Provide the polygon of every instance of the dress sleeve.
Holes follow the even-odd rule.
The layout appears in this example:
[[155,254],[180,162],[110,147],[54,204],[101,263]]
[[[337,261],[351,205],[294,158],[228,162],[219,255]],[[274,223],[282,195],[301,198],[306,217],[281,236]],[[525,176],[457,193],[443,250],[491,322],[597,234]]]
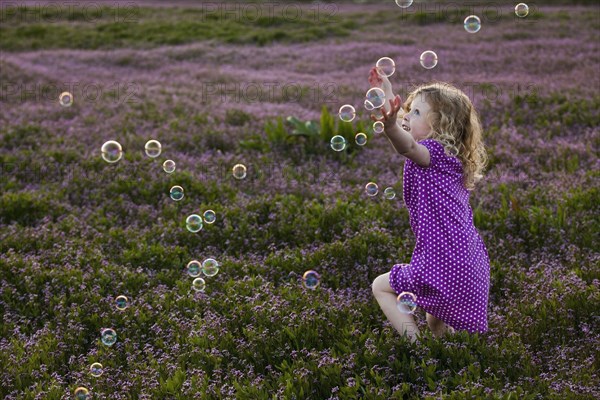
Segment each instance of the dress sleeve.
[[418,168],[427,169],[432,168],[445,170],[449,167],[447,160],[448,157],[445,153],[444,146],[435,140],[431,139],[426,139],[417,143],[424,145],[429,151],[430,155],[430,165],[427,167],[420,167]]

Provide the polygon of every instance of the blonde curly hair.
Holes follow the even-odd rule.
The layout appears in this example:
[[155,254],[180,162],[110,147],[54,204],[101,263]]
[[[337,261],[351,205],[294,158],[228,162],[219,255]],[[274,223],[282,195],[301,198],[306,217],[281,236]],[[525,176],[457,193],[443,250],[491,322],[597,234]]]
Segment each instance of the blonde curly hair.
[[483,141],[483,132],[479,116],[467,95],[459,89],[449,83],[435,82],[419,86],[411,92],[403,105],[405,111],[410,110],[410,105],[416,96],[422,96],[423,100],[427,102],[431,108],[427,118],[432,131],[427,138],[435,139],[444,146],[446,154],[455,156],[463,163],[463,184],[467,190],[473,190],[476,183],[483,177],[482,173],[487,164],[487,155]]

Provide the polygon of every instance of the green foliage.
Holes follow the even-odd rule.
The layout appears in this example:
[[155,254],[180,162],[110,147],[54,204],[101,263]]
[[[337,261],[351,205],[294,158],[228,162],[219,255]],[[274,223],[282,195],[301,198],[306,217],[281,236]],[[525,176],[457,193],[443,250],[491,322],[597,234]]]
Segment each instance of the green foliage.
[[275,121],[269,120],[265,123],[265,131],[267,138],[268,142],[272,143],[276,147],[280,147],[285,143],[288,138],[288,132],[284,125],[284,121],[282,117],[277,117]]
[[[299,146],[303,155],[309,155],[326,154],[331,151],[329,144],[333,136],[338,135],[343,136],[347,143],[343,153],[351,154],[357,151],[357,147],[354,143],[356,133],[363,132],[369,139],[373,137],[372,127],[364,125],[363,121],[358,120],[356,123],[346,122],[336,119],[328,110],[326,106],[322,107],[320,121],[302,121],[293,116],[288,116],[284,121],[281,117],[266,122],[264,128],[267,140],[272,150],[294,151],[294,146]],[[253,142],[245,142],[241,145],[245,148],[262,148],[256,143],[261,137],[255,137]]]
[[242,126],[249,122],[252,118],[251,115],[241,110],[235,109],[229,109],[226,111],[225,122],[228,124],[234,126]]
[[[255,15],[252,8],[229,9],[223,13],[210,7],[166,8],[142,7],[132,4],[116,7],[86,7],[70,6],[67,13],[63,7],[37,9],[33,6],[9,5],[3,18],[5,23],[0,26],[0,49],[11,51],[66,48],[87,49],[100,49],[130,47],[145,48],[166,45],[177,45],[199,41],[214,40],[226,43],[266,45],[276,42],[291,43],[314,41],[335,37],[340,38],[348,37],[352,32],[366,30],[374,24],[402,26],[461,23],[465,15],[471,14],[474,10],[450,4],[423,11],[418,9],[395,12],[353,13],[339,14],[336,7],[321,6],[318,11],[300,13],[296,16],[290,10],[286,13],[269,11],[268,5],[261,8],[260,15]],[[527,18],[519,21],[525,24],[531,21],[565,19],[565,11],[543,12],[533,6]],[[511,13],[500,12],[494,6],[481,9],[482,18],[495,22],[514,22],[516,17]],[[514,33],[504,38],[523,37],[527,33]],[[403,38],[402,43],[414,43],[410,39]],[[123,59],[124,66],[133,60]]]
[[[556,93],[546,96],[542,96],[534,92],[526,95],[515,95],[513,101],[512,110],[507,111],[505,115],[505,121],[512,120],[517,125],[533,125],[536,129],[545,130],[547,139],[559,136],[563,136],[572,131],[572,127],[594,127],[600,125],[600,115],[597,111],[600,107],[600,96],[595,96],[590,99],[585,98],[575,99],[561,93]],[[538,112],[534,110],[546,109],[546,112]]]
[[494,23],[505,22],[516,22],[525,24],[530,21],[536,21],[544,19],[562,19],[562,12],[541,12],[539,8],[534,5],[530,4],[530,12],[526,19],[518,19],[512,12],[505,12],[496,5],[484,5],[467,8],[462,4],[448,1],[442,1],[430,6],[415,3],[415,5],[406,9],[402,9],[395,13],[380,11],[366,16],[357,14],[352,16],[359,21],[368,18],[370,19],[361,25],[379,23],[377,24],[393,23],[405,25],[411,25],[415,24],[421,26],[437,24],[451,24],[462,23],[466,15],[474,14],[479,15],[482,21],[489,21]]
[[576,226],[570,223],[583,210],[597,210],[600,203],[600,196],[597,188],[579,189],[565,193],[562,199],[553,204],[546,198],[542,189],[534,189],[528,192],[525,198],[514,195],[515,190],[506,184],[500,184],[497,189],[500,199],[500,207],[493,212],[484,212],[480,206],[473,207],[474,224],[480,229],[491,230],[497,235],[515,234],[523,237],[525,245],[529,247],[552,243],[559,245],[567,240],[584,247],[593,248],[599,239],[597,227],[600,226],[600,220],[596,217],[583,220]]
[[65,211],[63,207],[56,204],[45,196],[40,196],[37,192],[27,191],[21,192],[4,192],[0,198],[0,222],[6,224],[14,222],[24,225],[30,225],[34,226],[42,223],[42,219],[46,217],[52,219],[60,215]]
[[[597,138],[581,147],[532,150],[530,143],[548,133],[548,140],[597,129],[599,99],[535,94],[514,98],[507,110],[498,107],[489,111],[496,127],[487,131],[489,141],[508,123],[530,130],[532,139],[508,147],[537,164],[535,186],[513,180],[492,180],[474,195],[473,217],[491,255],[490,334],[483,335],[460,332],[442,339],[432,338],[420,309],[415,316],[424,337],[416,346],[390,328],[371,292],[371,282],[397,262],[408,262],[414,245],[407,211],[396,202],[362,195],[365,175],[395,176],[398,164],[355,165],[372,154],[387,156],[375,140],[358,158],[353,136],[359,131],[374,135],[362,122],[344,123],[324,107],[317,121],[280,117],[265,123],[263,133],[250,113],[234,109],[225,114],[225,132],[216,132],[212,116],[175,101],[150,99],[121,108],[112,131],[125,147],[125,157],[118,165],[108,165],[86,148],[100,137],[93,131],[79,143],[64,143],[64,132],[31,122],[0,129],[0,314],[2,397],[58,399],[72,397],[75,386],[88,385],[94,398],[114,398],[116,392],[128,398],[188,399],[194,397],[256,399],[300,398],[383,399],[539,399],[587,398],[581,387],[597,387],[594,334],[598,327],[597,253],[600,197],[595,169]],[[236,43],[311,40],[361,29],[368,16],[348,15],[348,20],[327,27],[276,19],[259,19],[254,27],[237,26],[235,21],[201,20],[191,9],[139,9],[140,25],[114,23],[98,14],[98,24],[88,24],[80,11],[54,25],[12,20],[0,27],[0,44],[16,51],[30,48],[143,46],[211,39]],[[194,292],[184,268],[188,260],[215,256],[221,263],[221,273],[207,278],[206,292]],[[160,161],[143,156],[146,128],[165,138],[165,156],[183,160],[174,175],[163,174]],[[82,172],[60,180],[41,179],[33,162],[39,159],[77,166]],[[210,208],[217,211],[217,222],[194,235],[184,229],[185,216]],[[82,121],[87,130],[104,117],[102,113],[71,121],[78,113],[76,107],[38,118],[61,118],[69,128]],[[247,180],[237,181],[230,176],[231,165],[240,154],[253,160]],[[10,82],[35,81],[12,63],[0,62],[0,77]],[[181,153],[215,153],[213,168],[222,175],[216,177]],[[300,275],[310,268],[323,274],[317,290],[303,288]],[[100,329],[111,325],[120,339],[110,349],[99,342]],[[516,168],[505,156],[498,148],[489,169]],[[172,184],[183,185],[187,197],[176,203],[167,198]],[[350,146],[337,154],[328,147],[334,135],[342,135]],[[132,305],[125,311],[114,310],[114,296],[129,295]],[[93,379],[87,371],[94,360],[106,366],[105,376]],[[282,177],[256,171],[265,163],[281,164]],[[123,67],[140,64],[136,57],[124,56],[112,62]],[[398,22],[399,13],[382,13],[380,22]],[[431,23],[418,13],[408,19],[407,24]],[[172,57],[201,58],[196,48]],[[326,170],[335,172],[338,178],[311,179]],[[540,257],[550,260],[547,268],[536,263]]]
[[37,150],[41,139],[46,139],[51,135],[39,125],[33,125],[29,125],[19,126],[13,129],[4,129],[0,130],[0,135],[2,135],[2,145],[9,150],[14,150],[18,148],[24,148],[32,150]]
[[[126,47],[148,48],[163,45],[177,45],[199,41],[214,40],[231,43],[266,45],[275,42],[304,42],[324,39],[328,37],[345,37],[358,26],[355,21],[343,19],[333,13],[318,18],[304,13],[291,17],[277,13],[268,14],[266,10],[261,11],[267,15],[260,17],[250,15],[248,7],[224,12],[216,11],[210,7],[168,8],[140,7],[132,3],[115,7],[84,7],[70,6],[68,13],[63,6],[43,7],[40,16],[40,8],[12,5],[7,8],[5,15],[6,19],[0,28],[0,49],[11,51],[66,48],[99,49]],[[126,65],[133,60],[123,59],[122,65]]]

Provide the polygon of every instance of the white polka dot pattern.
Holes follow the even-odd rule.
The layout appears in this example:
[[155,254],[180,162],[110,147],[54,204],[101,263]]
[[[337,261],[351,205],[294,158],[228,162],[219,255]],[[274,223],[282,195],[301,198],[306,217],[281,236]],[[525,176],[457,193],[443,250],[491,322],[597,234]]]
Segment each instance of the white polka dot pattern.
[[417,296],[417,304],[430,314],[456,329],[484,333],[488,330],[487,313],[490,278],[490,268],[487,250],[473,223],[473,216],[469,201],[469,193],[462,184],[462,165],[459,159],[445,154],[443,146],[432,138],[418,142],[429,149],[431,162],[429,167],[421,167],[409,159],[405,162],[403,176],[404,201],[408,210],[411,228],[416,237],[416,245],[409,264],[397,264],[392,267],[390,275],[390,285],[398,293],[408,290]]

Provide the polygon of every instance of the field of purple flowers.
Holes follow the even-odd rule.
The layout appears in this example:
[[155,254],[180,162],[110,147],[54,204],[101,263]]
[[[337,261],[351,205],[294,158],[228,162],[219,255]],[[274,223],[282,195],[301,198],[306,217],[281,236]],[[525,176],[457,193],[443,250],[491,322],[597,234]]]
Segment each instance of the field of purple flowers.
[[[223,11],[216,3],[154,7],[152,2],[111,2],[110,7],[72,8],[29,2],[29,8],[1,5],[0,30],[0,395],[6,399],[73,399],[77,387],[86,387],[91,399],[572,399],[599,398],[600,298],[600,158],[600,6],[532,6],[528,18],[515,18],[512,2],[472,9],[417,2],[405,10],[390,1],[373,4],[294,3],[235,4]],[[489,251],[491,270],[488,333],[457,332],[438,340],[430,335],[422,309],[415,312],[424,339],[414,345],[392,329],[372,295],[371,282],[395,263],[408,262],[415,243],[402,197],[402,157],[394,153],[385,137],[373,133],[362,104],[369,69],[384,55],[397,61],[392,83],[403,99],[414,85],[434,80],[454,83],[469,95],[481,114],[490,162],[484,179],[470,196],[475,222]],[[194,291],[186,263],[210,257],[221,263],[218,275],[205,276],[206,290]],[[185,229],[187,215],[214,209],[218,220],[194,234]],[[100,158],[100,147],[110,139],[122,144],[124,157],[113,165]],[[480,14],[483,28],[476,34],[467,33],[461,23],[470,10]],[[342,104],[353,104],[359,112],[353,123],[341,123],[335,114]],[[302,273],[312,269],[321,274],[320,285],[313,291],[302,286]],[[434,49],[440,61],[431,71],[420,66],[419,54]],[[146,156],[143,145],[152,138],[162,142],[162,153],[155,159]],[[350,139],[346,151],[333,152],[328,140],[337,133]],[[116,330],[117,342],[107,347],[99,338],[104,327]],[[173,184],[183,186],[186,197],[176,203],[168,195]],[[230,169],[239,162],[247,166],[247,178],[235,180]],[[72,107],[61,107],[57,97],[66,90],[75,96]],[[363,190],[368,181],[378,182],[380,194],[370,198]],[[116,309],[115,298],[123,294],[131,300],[125,310]],[[364,148],[352,141],[358,130],[369,134]],[[166,175],[161,164],[168,159],[176,161],[176,172]],[[100,377],[89,373],[93,362],[104,365]],[[381,192],[391,185],[397,196],[389,201]]]

